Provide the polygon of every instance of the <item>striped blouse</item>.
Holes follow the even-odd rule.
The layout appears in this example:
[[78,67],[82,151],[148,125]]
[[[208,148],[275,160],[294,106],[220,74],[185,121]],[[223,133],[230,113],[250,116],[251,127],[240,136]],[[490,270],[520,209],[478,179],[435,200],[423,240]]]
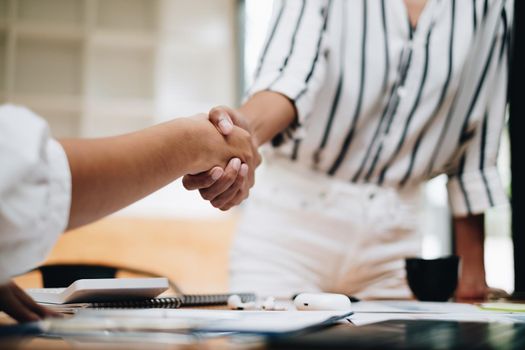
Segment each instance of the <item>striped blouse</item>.
[[404,0],[283,0],[275,2],[272,18],[249,95],[266,90],[283,94],[295,104],[298,114],[296,122],[272,140],[275,156],[288,158],[336,178],[358,183],[370,183],[402,189],[419,184],[442,173],[448,174],[447,187],[453,215],[479,214],[489,207],[508,202],[495,165],[505,116],[507,93],[508,63],[513,0],[428,0],[415,28],[410,23]]

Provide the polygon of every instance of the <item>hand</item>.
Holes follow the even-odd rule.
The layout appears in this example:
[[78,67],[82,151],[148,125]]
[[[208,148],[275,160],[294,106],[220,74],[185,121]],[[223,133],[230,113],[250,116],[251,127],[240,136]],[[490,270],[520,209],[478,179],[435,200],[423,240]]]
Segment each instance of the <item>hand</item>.
[[508,298],[509,294],[503,290],[489,287],[486,283],[484,274],[482,275],[473,273],[471,274],[463,275],[459,282],[458,287],[455,293],[455,300],[458,301],[463,302],[484,301],[504,298]]
[[193,190],[198,189],[202,197],[206,200],[210,201],[213,206],[221,210],[227,210],[234,206],[239,204],[248,197],[250,188],[254,185],[255,179],[255,169],[261,162],[261,158],[257,150],[258,144],[251,131],[248,124],[242,114],[230,108],[221,106],[212,109],[209,113],[209,119],[221,134],[228,135],[232,132],[234,125],[248,131],[252,137],[252,151],[253,157],[244,163],[240,163],[239,159],[232,159],[224,170],[219,167],[215,167],[206,172],[195,175],[186,175],[183,179],[183,185],[188,190]]
[[0,311],[3,311],[19,322],[27,322],[36,321],[48,317],[57,317],[61,315],[37,304],[37,303],[12,281],[7,284],[0,286]]
[[455,252],[461,259],[461,267],[460,278],[457,289],[455,293],[456,300],[461,301],[478,301],[496,298],[508,297],[508,294],[502,290],[491,288],[487,285],[484,263],[484,214],[479,214],[463,217],[457,217],[453,218],[454,235],[455,243]]
[[199,114],[185,119],[192,125],[187,128],[189,133],[185,141],[191,151],[190,156],[194,165],[188,168],[188,174],[199,174],[207,171],[211,168],[210,177],[217,179],[223,176],[224,172],[223,169],[229,165],[236,173],[243,172],[241,165],[242,162],[249,164],[253,162],[253,158],[259,157],[257,150],[253,148],[251,136],[245,129],[235,126],[231,123],[227,134],[222,134],[214,124],[210,123],[207,114]]

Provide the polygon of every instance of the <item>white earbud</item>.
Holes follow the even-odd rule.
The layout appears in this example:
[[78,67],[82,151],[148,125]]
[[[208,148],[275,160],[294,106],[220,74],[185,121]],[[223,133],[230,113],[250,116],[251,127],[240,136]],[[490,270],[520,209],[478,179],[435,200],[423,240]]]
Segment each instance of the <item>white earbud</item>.
[[265,310],[274,310],[276,306],[275,305],[275,298],[273,297],[269,297],[263,302],[262,307],[262,309]]
[[269,297],[265,299],[265,301],[261,304],[260,308],[263,310],[268,311],[285,311],[288,309],[287,306],[283,305],[279,305],[276,301],[274,297]]
[[255,309],[255,302],[243,302],[240,296],[235,294],[229,297],[227,301],[227,305],[229,309],[236,310],[250,310]]

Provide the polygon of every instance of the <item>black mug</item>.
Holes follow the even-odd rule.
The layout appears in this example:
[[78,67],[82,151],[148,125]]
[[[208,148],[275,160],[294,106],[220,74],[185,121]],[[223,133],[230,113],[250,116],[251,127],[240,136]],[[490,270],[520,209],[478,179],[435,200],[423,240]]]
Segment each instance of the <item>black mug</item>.
[[421,301],[447,301],[452,297],[457,287],[458,281],[459,262],[461,258],[453,255],[435,259],[411,258],[405,258],[406,275],[409,287],[416,298]]

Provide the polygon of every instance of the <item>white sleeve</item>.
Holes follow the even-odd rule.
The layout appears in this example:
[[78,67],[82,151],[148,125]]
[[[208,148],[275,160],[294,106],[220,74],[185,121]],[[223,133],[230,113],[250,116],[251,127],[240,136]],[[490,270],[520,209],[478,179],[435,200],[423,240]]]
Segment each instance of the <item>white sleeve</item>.
[[473,111],[473,120],[477,120],[479,124],[472,131],[466,130],[462,136],[466,140],[464,149],[459,161],[449,174],[449,180],[447,185],[450,203],[453,215],[459,217],[483,213],[487,209],[495,206],[508,204],[507,194],[502,184],[497,167],[497,158],[502,131],[505,121],[505,114],[507,102],[508,59],[512,21],[512,3],[503,8],[501,24],[495,38],[487,38],[494,41],[492,53],[487,65],[487,77],[486,82],[480,89],[480,98]]
[[486,84],[480,88],[480,98],[472,113],[472,126],[477,122],[477,127],[471,126],[472,131],[467,130],[462,135],[462,139],[468,140],[464,144],[463,153],[455,167],[449,174],[449,180],[447,184],[449,199],[453,215],[458,217],[479,214],[492,207],[500,205],[508,204],[508,198],[501,182],[497,166],[497,159],[502,131],[505,121],[505,113],[507,101],[508,59],[512,21],[512,2],[503,7],[499,27],[495,37],[487,39],[493,40],[493,46],[492,53],[487,62],[487,75]]
[[10,278],[33,268],[43,261],[67,225],[71,198],[71,177],[67,157],[61,145],[50,136],[48,125],[44,120],[27,109],[10,105],[0,106],[0,284],[7,282]]
[[297,113],[297,118],[288,129],[275,137],[273,141],[274,145],[278,145],[290,139],[298,139],[304,137],[304,124],[314,105],[316,97],[323,85],[326,71],[326,58],[328,47],[326,36],[330,10],[330,2],[325,0],[316,0],[308,2],[299,0],[279,0],[274,2],[274,10],[267,38],[260,55],[258,66],[255,73],[253,86],[248,90],[248,97],[260,91],[271,91],[279,93],[288,98],[295,106]]

